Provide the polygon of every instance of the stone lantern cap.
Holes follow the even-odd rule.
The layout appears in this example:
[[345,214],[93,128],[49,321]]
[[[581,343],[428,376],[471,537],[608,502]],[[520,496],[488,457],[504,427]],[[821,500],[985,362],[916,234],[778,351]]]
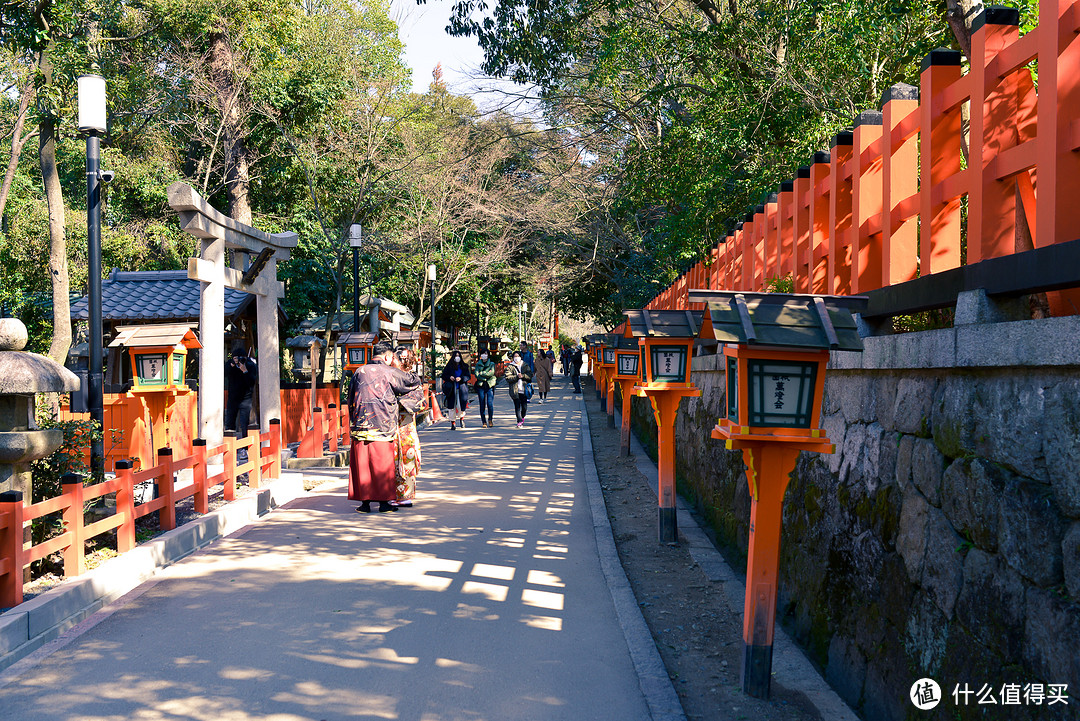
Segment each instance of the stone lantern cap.
[[0,319],[0,395],[30,394],[50,392],[67,392],[79,390],[79,379],[74,373],[49,358],[33,353],[22,351],[27,341],[27,332],[22,322],[14,318]]
[[308,335],[302,335],[288,339],[286,342],[286,347],[293,348],[308,349],[312,343],[316,343],[322,346],[322,340],[316,336]]

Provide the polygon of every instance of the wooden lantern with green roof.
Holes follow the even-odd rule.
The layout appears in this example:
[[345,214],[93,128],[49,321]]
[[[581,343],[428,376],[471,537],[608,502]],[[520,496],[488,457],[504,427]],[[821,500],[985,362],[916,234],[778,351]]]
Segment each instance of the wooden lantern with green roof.
[[109,347],[123,347],[127,349],[131,363],[134,391],[162,391],[186,388],[185,368],[188,350],[202,348],[190,324],[161,324],[155,325],[117,327],[117,337],[110,343]]
[[337,345],[344,348],[344,367],[346,371],[353,372],[370,361],[372,348],[378,341],[378,334],[373,332],[348,332],[340,334]]
[[822,396],[830,351],[861,351],[863,347],[851,311],[866,309],[866,297],[747,293],[691,289],[689,302],[705,302],[709,308],[700,334],[720,343],[726,378],[726,403],[711,436],[725,441],[726,448],[742,451],[751,498],[751,507],[743,638],[744,642],[743,689],[749,695],[763,699],[769,696],[784,495],[800,451],[832,453],[835,449],[820,427]]

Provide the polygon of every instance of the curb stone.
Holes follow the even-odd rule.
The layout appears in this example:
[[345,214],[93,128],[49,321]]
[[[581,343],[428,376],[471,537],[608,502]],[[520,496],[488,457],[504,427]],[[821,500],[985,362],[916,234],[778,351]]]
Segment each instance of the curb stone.
[[633,664],[637,673],[641,690],[649,707],[652,721],[686,721],[686,717],[651,633],[647,626],[619,559],[595,463],[588,416],[582,403],[579,407],[581,418],[582,458],[585,478],[593,520],[594,534],[601,566],[611,594],[617,617],[622,627]]

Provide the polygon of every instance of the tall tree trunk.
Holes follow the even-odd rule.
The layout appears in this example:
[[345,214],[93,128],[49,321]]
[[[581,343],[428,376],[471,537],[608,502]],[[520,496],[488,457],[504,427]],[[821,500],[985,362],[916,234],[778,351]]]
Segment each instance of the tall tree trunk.
[[[72,338],[69,301],[69,277],[66,246],[64,201],[56,161],[56,134],[58,118],[48,111],[42,113],[42,119],[39,125],[39,162],[49,213],[49,234],[50,238],[49,263],[53,305],[53,333],[48,357],[62,365],[66,360]],[[51,43],[40,54],[38,64],[46,84],[52,84],[52,66],[49,54]]]
[[245,138],[243,105],[244,98],[235,56],[227,32],[222,30],[213,33],[210,38],[210,71],[211,79],[217,91],[218,103],[224,127],[223,142],[224,181],[229,204],[229,214],[238,221],[251,226],[252,216],[250,202],[250,160]]
[[24,146],[35,133],[33,132],[23,135],[23,130],[31,101],[34,95],[32,84],[28,82],[26,86],[20,89],[20,100],[14,128],[11,137],[11,148],[9,162],[0,189],[0,219],[4,214],[7,200],[13,180],[21,155]]

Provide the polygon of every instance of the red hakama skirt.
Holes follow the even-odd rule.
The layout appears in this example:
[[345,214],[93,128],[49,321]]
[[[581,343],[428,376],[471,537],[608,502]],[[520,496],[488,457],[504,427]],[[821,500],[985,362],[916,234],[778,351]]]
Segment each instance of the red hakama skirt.
[[353,438],[350,454],[350,477],[348,499],[358,501],[391,501],[396,499],[396,458],[394,441],[360,441]]

